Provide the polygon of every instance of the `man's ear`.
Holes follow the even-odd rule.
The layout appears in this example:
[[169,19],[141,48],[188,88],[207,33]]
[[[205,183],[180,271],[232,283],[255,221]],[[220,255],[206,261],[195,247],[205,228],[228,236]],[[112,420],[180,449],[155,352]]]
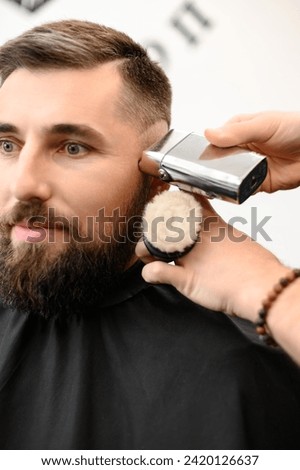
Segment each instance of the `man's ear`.
[[158,178],[154,177],[152,177],[151,187],[150,189],[149,196],[149,200],[152,200],[154,196],[167,190],[170,188],[170,185],[167,183],[163,181]]

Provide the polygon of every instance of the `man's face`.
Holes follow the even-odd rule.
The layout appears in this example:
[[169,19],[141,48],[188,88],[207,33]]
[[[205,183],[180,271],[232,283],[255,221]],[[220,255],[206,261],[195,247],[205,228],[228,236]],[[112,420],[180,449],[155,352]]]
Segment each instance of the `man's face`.
[[[31,71],[23,69],[15,71],[5,82],[0,90],[0,216],[3,269],[10,268],[0,280],[0,295],[6,296],[9,289],[7,277],[14,284],[19,284],[18,278],[26,273],[21,294],[28,297],[40,296],[40,292],[35,291],[37,282],[49,275],[49,270],[58,265],[58,271],[52,272],[52,279],[71,271],[72,262],[76,263],[76,257],[85,258],[87,253],[100,258],[106,257],[106,271],[112,272],[112,263],[119,264],[114,270],[122,272],[132,261],[133,251],[120,235],[126,232],[124,216],[138,215],[147,198],[143,177],[139,171],[137,163],[142,151],[138,131],[120,118],[118,99],[122,91],[122,83],[114,63],[109,63],[90,70]],[[33,293],[24,291],[29,287],[35,289]],[[112,236],[113,226],[118,233]],[[63,259],[64,272],[60,272]],[[32,216],[37,216],[34,226]],[[38,261],[34,265],[33,258]],[[28,308],[21,303],[21,307]]]

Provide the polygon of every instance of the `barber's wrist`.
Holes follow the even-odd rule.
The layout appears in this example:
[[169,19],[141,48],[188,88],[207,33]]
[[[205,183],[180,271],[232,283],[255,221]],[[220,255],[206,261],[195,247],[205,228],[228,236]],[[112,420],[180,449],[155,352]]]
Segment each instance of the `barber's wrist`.
[[277,284],[278,280],[286,276],[290,271],[291,269],[281,264],[277,261],[272,260],[270,261],[265,260],[260,263],[259,267],[256,263],[256,268],[251,274],[250,272],[246,283],[240,286],[239,292],[237,294],[237,300],[234,314],[235,313],[245,319],[249,320],[254,323],[257,321],[259,311],[266,296],[273,288],[275,284]]

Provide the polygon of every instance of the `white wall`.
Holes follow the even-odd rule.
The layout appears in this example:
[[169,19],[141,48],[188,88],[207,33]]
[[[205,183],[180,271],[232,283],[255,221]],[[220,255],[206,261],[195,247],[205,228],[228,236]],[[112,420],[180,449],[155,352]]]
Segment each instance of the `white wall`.
[[[52,0],[33,13],[8,0],[0,0],[0,43],[37,24],[56,19],[76,18],[92,20],[123,30],[145,45],[149,46],[157,58],[161,58],[165,68],[171,79],[174,91],[173,126],[183,130],[192,130],[202,133],[205,127],[219,124],[236,113],[257,111],[267,109],[300,110],[300,0],[193,0],[193,6],[213,24],[210,28],[203,26],[192,14],[183,11],[186,0],[111,0],[104,2],[97,0]],[[274,252],[283,261],[294,266],[300,266],[300,250],[298,244],[300,229],[298,206],[300,199],[300,189],[287,192],[279,192],[271,196],[263,194],[256,195],[240,206],[218,201],[214,204],[225,219],[239,214],[247,220],[247,224],[239,227],[251,234],[251,207],[257,207],[258,222],[267,215],[272,217],[263,227],[273,241],[267,241],[259,236],[258,241]],[[175,18],[180,18],[182,23],[198,38],[198,44],[190,44],[170,21]],[[160,48],[165,54],[159,53]]]

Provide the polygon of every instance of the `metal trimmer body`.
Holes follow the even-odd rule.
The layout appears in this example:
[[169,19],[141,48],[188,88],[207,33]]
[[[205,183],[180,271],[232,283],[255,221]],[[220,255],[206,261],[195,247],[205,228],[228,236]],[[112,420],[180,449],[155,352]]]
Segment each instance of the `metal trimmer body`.
[[164,181],[177,186],[181,189],[193,193],[198,193],[210,198],[217,198],[240,204],[255,192],[265,179],[267,172],[267,158],[251,151],[245,150],[239,147],[219,148],[209,143],[206,138],[193,132],[187,133],[171,129],[162,139],[143,152],[143,156],[139,163],[140,170],[145,173],[159,178]]

